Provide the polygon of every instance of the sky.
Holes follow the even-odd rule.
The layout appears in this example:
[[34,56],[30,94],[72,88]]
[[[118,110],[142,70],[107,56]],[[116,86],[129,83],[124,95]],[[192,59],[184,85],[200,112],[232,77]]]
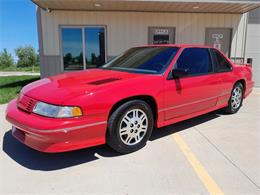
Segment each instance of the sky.
[[8,51],[14,55],[14,49],[20,46],[31,45],[37,50],[38,50],[37,26],[36,23],[36,6],[29,0],[0,0],[0,50],[1,52],[5,47]]

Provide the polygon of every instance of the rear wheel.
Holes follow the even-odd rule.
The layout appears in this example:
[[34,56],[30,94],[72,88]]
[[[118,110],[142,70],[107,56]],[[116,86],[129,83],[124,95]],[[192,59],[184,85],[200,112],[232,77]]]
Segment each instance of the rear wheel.
[[123,104],[113,112],[109,119],[108,125],[107,138],[107,144],[115,150],[119,152],[124,154],[133,152],[138,150],[144,147],[151,134],[153,127],[153,115],[152,111],[150,107],[146,102],[139,100],[133,100]]
[[233,88],[231,94],[228,104],[228,105],[225,109],[224,107],[224,111],[231,114],[235,113],[239,110],[242,105],[244,92],[244,88],[242,84],[240,83],[236,83]]

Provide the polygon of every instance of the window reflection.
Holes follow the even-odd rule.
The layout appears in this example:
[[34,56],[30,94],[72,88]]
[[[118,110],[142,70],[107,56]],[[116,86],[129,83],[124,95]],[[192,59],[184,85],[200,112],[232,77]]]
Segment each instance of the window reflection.
[[64,70],[82,70],[83,68],[83,58],[82,39],[82,32],[81,28],[63,28],[62,31],[62,44],[63,58]]
[[85,37],[85,54],[86,68],[93,68],[98,67],[104,64],[105,62],[105,41],[104,28],[102,27],[87,27],[84,29]]

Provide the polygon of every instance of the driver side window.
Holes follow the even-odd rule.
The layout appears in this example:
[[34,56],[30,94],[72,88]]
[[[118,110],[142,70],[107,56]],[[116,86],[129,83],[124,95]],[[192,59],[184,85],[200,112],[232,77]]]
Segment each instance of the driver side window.
[[187,76],[201,75],[213,72],[213,69],[209,52],[207,48],[186,48],[181,54],[178,59],[175,65],[174,69],[180,69],[184,70],[188,73]]

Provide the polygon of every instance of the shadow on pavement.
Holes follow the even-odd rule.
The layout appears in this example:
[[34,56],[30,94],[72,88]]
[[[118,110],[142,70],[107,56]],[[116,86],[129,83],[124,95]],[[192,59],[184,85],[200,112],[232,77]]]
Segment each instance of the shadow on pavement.
[[[43,153],[32,149],[28,147],[21,143],[12,136],[11,130],[6,132],[4,136],[2,149],[8,156],[21,165],[29,169],[36,170],[49,171],[61,169],[85,163],[100,159],[98,158],[98,154],[103,157],[112,157],[121,155],[105,145],[74,151],[61,153],[56,153],[52,154],[48,153]],[[214,119],[220,116],[220,111],[216,111],[204,115],[181,122],[161,128],[154,130],[150,138],[150,142],[151,141],[167,136],[180,131],[187,129]]]
[[99,158],[94,154],[96,153],[104,157],[111,157],[119,155],[119,154],[111,149],[105,145],[84,149],[69,152],[59,153],[45,153],[34,150],[21,143],[12,136],[11,130],[6,132],[4,136],[3,143],[3,151],[10,157],[15,161],[21,165],[29,169],[35,170],[50,171],[69,167],[96,160]]
[[218,111],[211,112],[200,116],[183,121],[161,128],[157,129],[154,130],[149,140],[152,141],[175,133],[181,131],[185,130],[198,125],[214,119],[219,117],[225,114],[220,110],[216,110]]

